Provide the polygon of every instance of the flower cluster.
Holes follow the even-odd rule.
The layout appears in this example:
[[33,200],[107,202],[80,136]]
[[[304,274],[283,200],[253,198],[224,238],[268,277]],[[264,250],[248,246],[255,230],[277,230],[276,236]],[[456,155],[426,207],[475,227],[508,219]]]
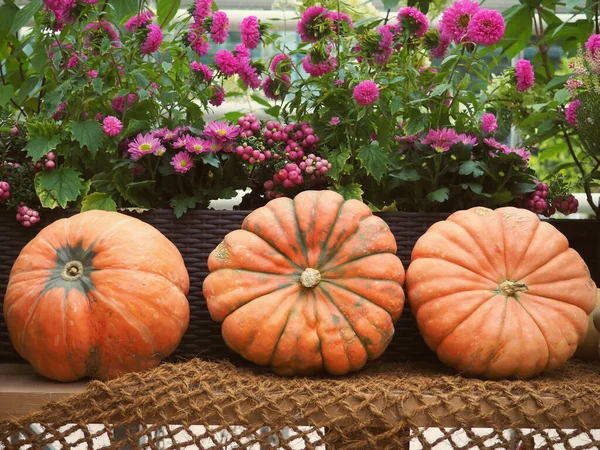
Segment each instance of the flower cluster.
[[535,190],[527,194],[518,196],[517,201],[517,206],[530,210],[535,213],[546,217],[550,217],[557,211],[565,215],[569,215],[577,212],[579,204],[577,199],[571,194],[562,193],[553,197],[548,184],[536,181]]
[[453,41],[457,43],[466,42],[470,42],[481,45],[488,46],[496,44],[503,38],[505,29],[505,23],[503,17],[499,12],[494,10],[482,9],[477,2],[470,0],[458,0],[450,7],[445,10],[440,21],[439,29],[441,36],[449,41]]

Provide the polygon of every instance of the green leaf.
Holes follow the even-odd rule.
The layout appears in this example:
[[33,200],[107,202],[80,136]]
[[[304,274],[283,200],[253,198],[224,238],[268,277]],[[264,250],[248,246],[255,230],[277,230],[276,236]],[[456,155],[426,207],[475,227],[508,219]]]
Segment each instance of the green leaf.
[[457,88],[457,89],[462,90],[464,90],[468,88],[471,82],[471,78],[469,74],[467,72],[459,84]]
[[73,136],[81,145],[87,147],[94,157],[100,146],[104,135],[100,123],[94,120],[89,120],[84,122],[72,122],[70,125],[70,129]]
[[53,170],[39,173],[35,179],[35,184],[36,192],[43,206],[52,208],[59,206],[62,208],[66,208],[69,202],[77,199],[86,186],[79,172],[69,167],[64,166]]
[[362,167],[378,182],[380,181],[387,170],[387,166],[389,162],[389,157],[385,150],[378,145],[374,144],[361,148],[358,153],[357,157],[360,162]]
[[203,162],[216,168],[220,167],[220,162],[218,158],[215,153],[209,152],[203,154],[201,158]]
[[85,197],[82,203],[81,212],[84,212],[90,210],[94,210],[117,211],[117,205],[109,194],[102,192],[95,192]]
[[400,179],[404,181],[417,181],[421,179],[421,177],[417,171],[412,168],[404,167],[401,169],[390,173],[391,177]]
[[440,96],[445,92],[452,87],[451,84],[446,83],[442,83],[442,84],[436,86],[431,92],[430,96],[433,97]]
[[362,197],[363,191],[360,184],[352,183],[348,185],[331,188],[330,189],[335,191],[339,193],[345,200],[349,200],[354,199],[362,201]]
[[426,199],[432,202],[437,202],[442,203],[447,200],[448,200],[449,196],[449,189],[444,187],[436,190],[427,194]]
[[238,111],[230,111],[232,112],[225,113],[224,116],[229,122],[233,123],[237,123],[237,120],[245,114]]
[[55,149],[60,142],[60,136],[56,135],[51,137],[40,136],[29,140],[26,147],[23,149],[27,151],[28,156],[32,158],[35,163],[39,160],[49,152]]
[[265,113],[277,119],[279,118],[280,109],[281,109],[279,105],[277,105],[264,109]]
[[555,93],[554,97],[554,101],[558,102],[559,104],[563,104],[570,96],[569,91],[566,89],[561,89]]
[[157,14],[161,29],[165,27],[172,19],[175,15],[180,6],[180,0],[157,0]]
[[147,77],[140,71],[133,71],[132,74],[138,87],[141,89],[145,89],[149,84],[150,83]]
[[402,98],[398,96],[393,99],[391,103],[391,114],[394,115],[402,109],[403,105],[403,100]]
[[10,29],[14,19],[15,15],[21,10],[13,3],[5,3],[0,7],[0,17],[4,18],[0,23],[0,35],[5,35],[10,33]]
[[99,94],[102,93],[103,87],[103,80],[100,78],[95,78],[92,82],[93,91]]
[[16,33],[32,19],[35,14],[43,5],[42,0],[32,0],[15,14],[10,30],[10,34]]
[[0,85],[0,107],[4,107],[10,100],[13,94],[14,90],[13,86],[11,85]]
[[327,174],[331,179],[337,180],[342,173],[347,160],[350,158],[350,150],[347,148],[332,152],[327,155],[327,161],[332,164],[332,168],[328,170]]
[[482,194],[483,189],[482,185],[481,185],[477,183],[461,183],[461,187],[465,190],[469,189],[473,192],[478,194]]
[[257,94],[252,94],[251,97],[252,99],[262,106],[267,107],[265,108],[270,108],[272,105]]
[[481,169],[479,162],[470,160],[465,162],[460,165],[459,172],[460,175],[472,175],[476,178],[481,176],[484,174],[484,170]]
[[177,218],[181,218],[188,210],[195,207],[197,202],[195,197],[191,197],[183,195],[177,195],[171,199],[170,204],[174,209],[174,213]]
[[386,10],[391,9],[391,10],[395,9],[398,5],[399,4],[399,0],[383,0],[383,9]]

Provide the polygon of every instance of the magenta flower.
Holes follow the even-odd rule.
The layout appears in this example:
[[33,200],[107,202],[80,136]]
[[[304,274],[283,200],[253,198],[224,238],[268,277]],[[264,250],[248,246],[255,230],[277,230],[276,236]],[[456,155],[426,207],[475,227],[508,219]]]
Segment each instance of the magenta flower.
[[515,68],[515,74],[517,82],[517,90],[522,92],[527,90],[534,85],[534,73],[532,64],[527,60],[521,59],[516,63]]
[[576,93],[578,89],[584,85],[584,83],[580,80],[573,77],[571,77],[567,80],[566,85],[566,87],[568,90],[571,96],[575,96]]
[[204,56],[208,53],[210,49],[210,45],[208,41],[208,38],[205,33],[203,27],[199,24],[194,24],[190,26],[190,31],[187,36],[187,40],[190,46],[195,53],[200,57]]
[[216,85],[211,85],[211,90],[212,94],[209,103],[214,106],[219,106],[224,102],[225,98],[225,93],[224,89],[220,86]]
[[229,20],[225,12],[221,11],[215,11],[212,17],[212,22],[210,28],[210,32],[211,38],[215,43],[220,44],[224,43],[227,39],[228,35]]
[[175,169],[176,173],[185,173],[194,167],[193,161],[187,152],[181,151],[174,155],[170,163]]
[[304,11],[300,20],[297,24],[297,32],[303,42],[315,42],[328,34],[331,29],[331,22],[328,10],[321,6],[312,6]]
[[497,131],[498,127],[498,125],[496,119],[494,115],[490,113],[485,113],[482,118],[482,130],[484,134],[493,134]]
[[291,80],[288,74],[282,74],[279,76],[273,76],[276,78],[271,78],[271,76],[267,76],[264,81],[262,87],[265,94],[269,99],[275,100],[279,100],[283,94],[285,94],[289,88],[291,84]]
[[417,9],[413,7],[405,7],[398,12],[397,19],[400,24],[402,29],[406,29],[413,35],[418,38],[424,36],[428,29],[428,20],[426,16]]
[[238,44],[234,49],[233,53],[238,59],[243,58],[249,58],[251,57],[250,50],[242,44]]
[[367,106],[371,104],[376,101],[379,97],[379,88],[373,81],[369,80],[364,80],[355,87],[353,91],[353,97],[357,103],[363,106]]
[[310,57],[309,53],[302,61],[302,65],[305,71],[309,74],[314,77],[319,77],[330,72],[334,70],[336,66],[336,60],[334,57],[330,57],[328,60],[320,62],[316,64],[313,63]]
[[231,76],[235,74],[238,70],[239,62],[231,52],[227,50],[224,49],[217,51],[214,57],[214,62],[218,69],[226,76]]
[[461,133],[457,138],[457,143],[461,143],[465,145],[466,146],[475,146],[479,143],[477,137],[468,135],[464,133]]
[[210,68],[202,63],[194,61],[190,65],[190,69],[200,77],[204,81],[208,83],[212,81],[213,77],[213,73]]
[[86,72],[86,73],[90,79],[93,79],[98,77],[98,72],[95,70],[90,70]]
[[505,30],[505,23],[501,14],[495,10],[482,9],[471,17],[471,19],[468,25],[468,34],[467,39],[477,44],[488,46],[495,44],[503,38]]
[[577,111],[580,106],[581,106],[581,102],[579,100],[575,100],[569,104],[565,111],[566,120],[574,127],[577,127]]
[[125,30],[129,32],[134,32],[141,28],[145,28],[147,24],[151,22],[153,17],[153,13],[149,10],[143,12],[139,15],[135,15],[126,22],[124,26]]
[[142,157],[146,155],[153,154],[162,147],[160,142],[157,138],[153,137],[151,133],[143,135],[141,133],[136,136],[136,138],[128,144],[128,152],[130,153],[133,160],[138,160]]
[[232,140],[236,138],[238,135],[239,130],[235,127],[226,122],[213,121],[208,123],[204,129],[203,134],[208,137],[213,137],[222,141]]
[[480,7],[478,3],[471,0],[458,0],[450,7],[445,10],[442,16],[439,27],[440,31],[440,35],[444,36],[448,39],[457,43],[467,40],[468,26],[473,16],[480,11]]
[[589,56],[595,59],[600,57],[600,52],[599,54],[600,46],[600,34],[592,34],[589,38],[585,44],[586,51]]
[[346,22],[349,29],[353,29],[353,24],[351,19],[346,13],[336,11],[332,11],[327,14],[327,16],[332,22],[332,29],[334,33],[338,33],[337,22]]
[[421,141],[421,144],[428,145],[436,151],[441,153],[449,151],[451,147],[459,141],[459,137],[455,130],[451,129],[443,128],[444,129],[432,130],[434,129],[429,130],[427,137]]
[[214,138],[212,138],[205,142],[207,142],[208,148],[210,152],[216,152],[222,149],[225,149],[225,144],[227,143],[220,141],[221,140]]
[[[121,44],[118,32],[116,30],[113,25],[109,22],[103,20],[100,22],[91,22],[85,26],[85,30],[96,30],[103,31],[111,41],[113,47],[120,48]],[[86,35],[85,46],[88,47],[91,45],[92,36],[93,36],[91,31]]]
[[242,44],[249,49],[253,49],[257,47],[260,42],[261,35],[260,30],[260,24],[256,16],[249,16],[244,18],[240,24],[241,40]]
[[[125,96],[119,96],[112,99],[112,108],[117,112],[123,113],[125,106]],[[128,94],[127,99],[127,109],[131,109],[138,99],[137,94]]]
[[445,57],[452,40],[444,35],[440,35],[440,43],[430,51],[431,58],[438,58],[440,59]]
[[193,14],[194,19],[197,24],[201,24],[204,20],[207,17],[211,14],[212,10],[212,0],[196,0],[195,4],[195,8]]
[[142,46],[140,52],[145,55],[156,52],[159,48],[164,38],[164,36],[158,25],[154,24],[147,25],[147,30],[150,30],[146,38],[146,40]]
[[247,88],[256,89],[260,87],[261,81],[256,68],[251,64],[250,58],[239,58],[238,61],[238,66],[237,73],[243,83]]
[[121,133],[123,126],[121,121],[117,118],[113,116],[107,116],[103,121],[103,132],[109,136],[116,136]]
[[176,149],[186,148],[188,140],[192,137],[186,134],[181,136],[173,143],[173,147]]
[[331,126],[335,126],[339,124],[340,122],[340,118],[336,116],[331,118],[330,123]]
[[188,152],[197,154],[201,154],[210,151],[209,147],[209,143],[201,138],[191,137],[186,140],[185,148]]
[[291,61],[289,56],[281,53],[280,53],[276,55],[275,55],[272,60],[270,65],[270,69],[273,73],[277,73],[278,67],[279,64],[284,61],[287,63],[287,62]]

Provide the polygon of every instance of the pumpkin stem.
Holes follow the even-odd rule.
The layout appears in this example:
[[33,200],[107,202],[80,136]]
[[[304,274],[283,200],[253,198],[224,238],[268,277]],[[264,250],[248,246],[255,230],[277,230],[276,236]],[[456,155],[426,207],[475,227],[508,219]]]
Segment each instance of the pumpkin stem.
[[509,280],[506,280],[499,285],[500,291],[506,296],[514,296],[518,292],[524,292],[528,290],[527,284],[518,282],[513,282]]
[[61,273],[61,277],[66,281],[75,281],[79,279],[83,276],[83,264],[79,261],[70,261],[66,263]]
[[310,268],[306,268],[303,272],[300,277],[300,281],[302,285],[307,288],[312,288],[319,284],[321,279],[321,275],[319,271],[315,269]]

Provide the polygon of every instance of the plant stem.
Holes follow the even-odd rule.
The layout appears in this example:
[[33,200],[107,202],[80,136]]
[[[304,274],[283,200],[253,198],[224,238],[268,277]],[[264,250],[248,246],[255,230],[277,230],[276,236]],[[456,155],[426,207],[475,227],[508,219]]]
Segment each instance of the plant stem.
[[540,41],[540,44],[538,46],[542,60],[546,75],[547,80],[545,81],[549,82],[552,77],[548,59],[548,49],[547,44],[541,42],[544,37],[544,31],[542,18],[542,14],[541,5],[537,9],[539,22],[539,26],[536,20],[534,13],[534,23],[537,37]]

